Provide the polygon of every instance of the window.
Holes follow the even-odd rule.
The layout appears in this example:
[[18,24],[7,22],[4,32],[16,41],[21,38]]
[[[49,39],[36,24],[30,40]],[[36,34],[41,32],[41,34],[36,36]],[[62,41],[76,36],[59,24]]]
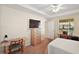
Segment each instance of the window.
[[74,26],[73,22],[75,21],[72,19],[61,19],[63,20],[59,20],[59,31],[63,32],[63,31],[67,32],[67,35],[73,35]]

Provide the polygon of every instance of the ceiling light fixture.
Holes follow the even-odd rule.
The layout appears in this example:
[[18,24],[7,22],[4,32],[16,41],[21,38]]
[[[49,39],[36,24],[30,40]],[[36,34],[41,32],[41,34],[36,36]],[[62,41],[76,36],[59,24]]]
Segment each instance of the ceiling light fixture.
[[62,10],[62,4],[52,4],[51,6],[51,10],[54,12],[58,12],[61,8]]

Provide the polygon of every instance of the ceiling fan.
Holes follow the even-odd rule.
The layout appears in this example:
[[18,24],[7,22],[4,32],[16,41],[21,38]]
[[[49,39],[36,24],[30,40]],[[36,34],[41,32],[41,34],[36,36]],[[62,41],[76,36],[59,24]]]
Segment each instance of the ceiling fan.
[[63,9],[63,5],[61,4],[52,4],[50,5],[52,12],[57,12],[62,9]]

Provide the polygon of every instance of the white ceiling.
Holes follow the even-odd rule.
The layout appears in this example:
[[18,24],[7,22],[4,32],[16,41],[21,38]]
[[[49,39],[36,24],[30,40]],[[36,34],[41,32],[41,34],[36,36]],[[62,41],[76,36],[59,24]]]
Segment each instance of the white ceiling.
[[60,15],[68,14],[72,13],[79,12],[79,4],[65,4],[61,5],[63,6],[63,9],[55,13],[51,11],[50,6],[52,4],[24,4],[20,5],[20,6],[31,9],[31,10],[41,14],[45,16],[46,17],[50,18]]

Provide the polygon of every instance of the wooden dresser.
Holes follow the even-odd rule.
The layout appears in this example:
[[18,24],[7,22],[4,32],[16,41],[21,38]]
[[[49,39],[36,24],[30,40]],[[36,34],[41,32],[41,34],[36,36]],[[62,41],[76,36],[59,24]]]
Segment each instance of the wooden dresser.
[[36,29],[31,29],[31,43],[32,45],[36,45],[41,43],[41,35],[40,30],[35,28]]

